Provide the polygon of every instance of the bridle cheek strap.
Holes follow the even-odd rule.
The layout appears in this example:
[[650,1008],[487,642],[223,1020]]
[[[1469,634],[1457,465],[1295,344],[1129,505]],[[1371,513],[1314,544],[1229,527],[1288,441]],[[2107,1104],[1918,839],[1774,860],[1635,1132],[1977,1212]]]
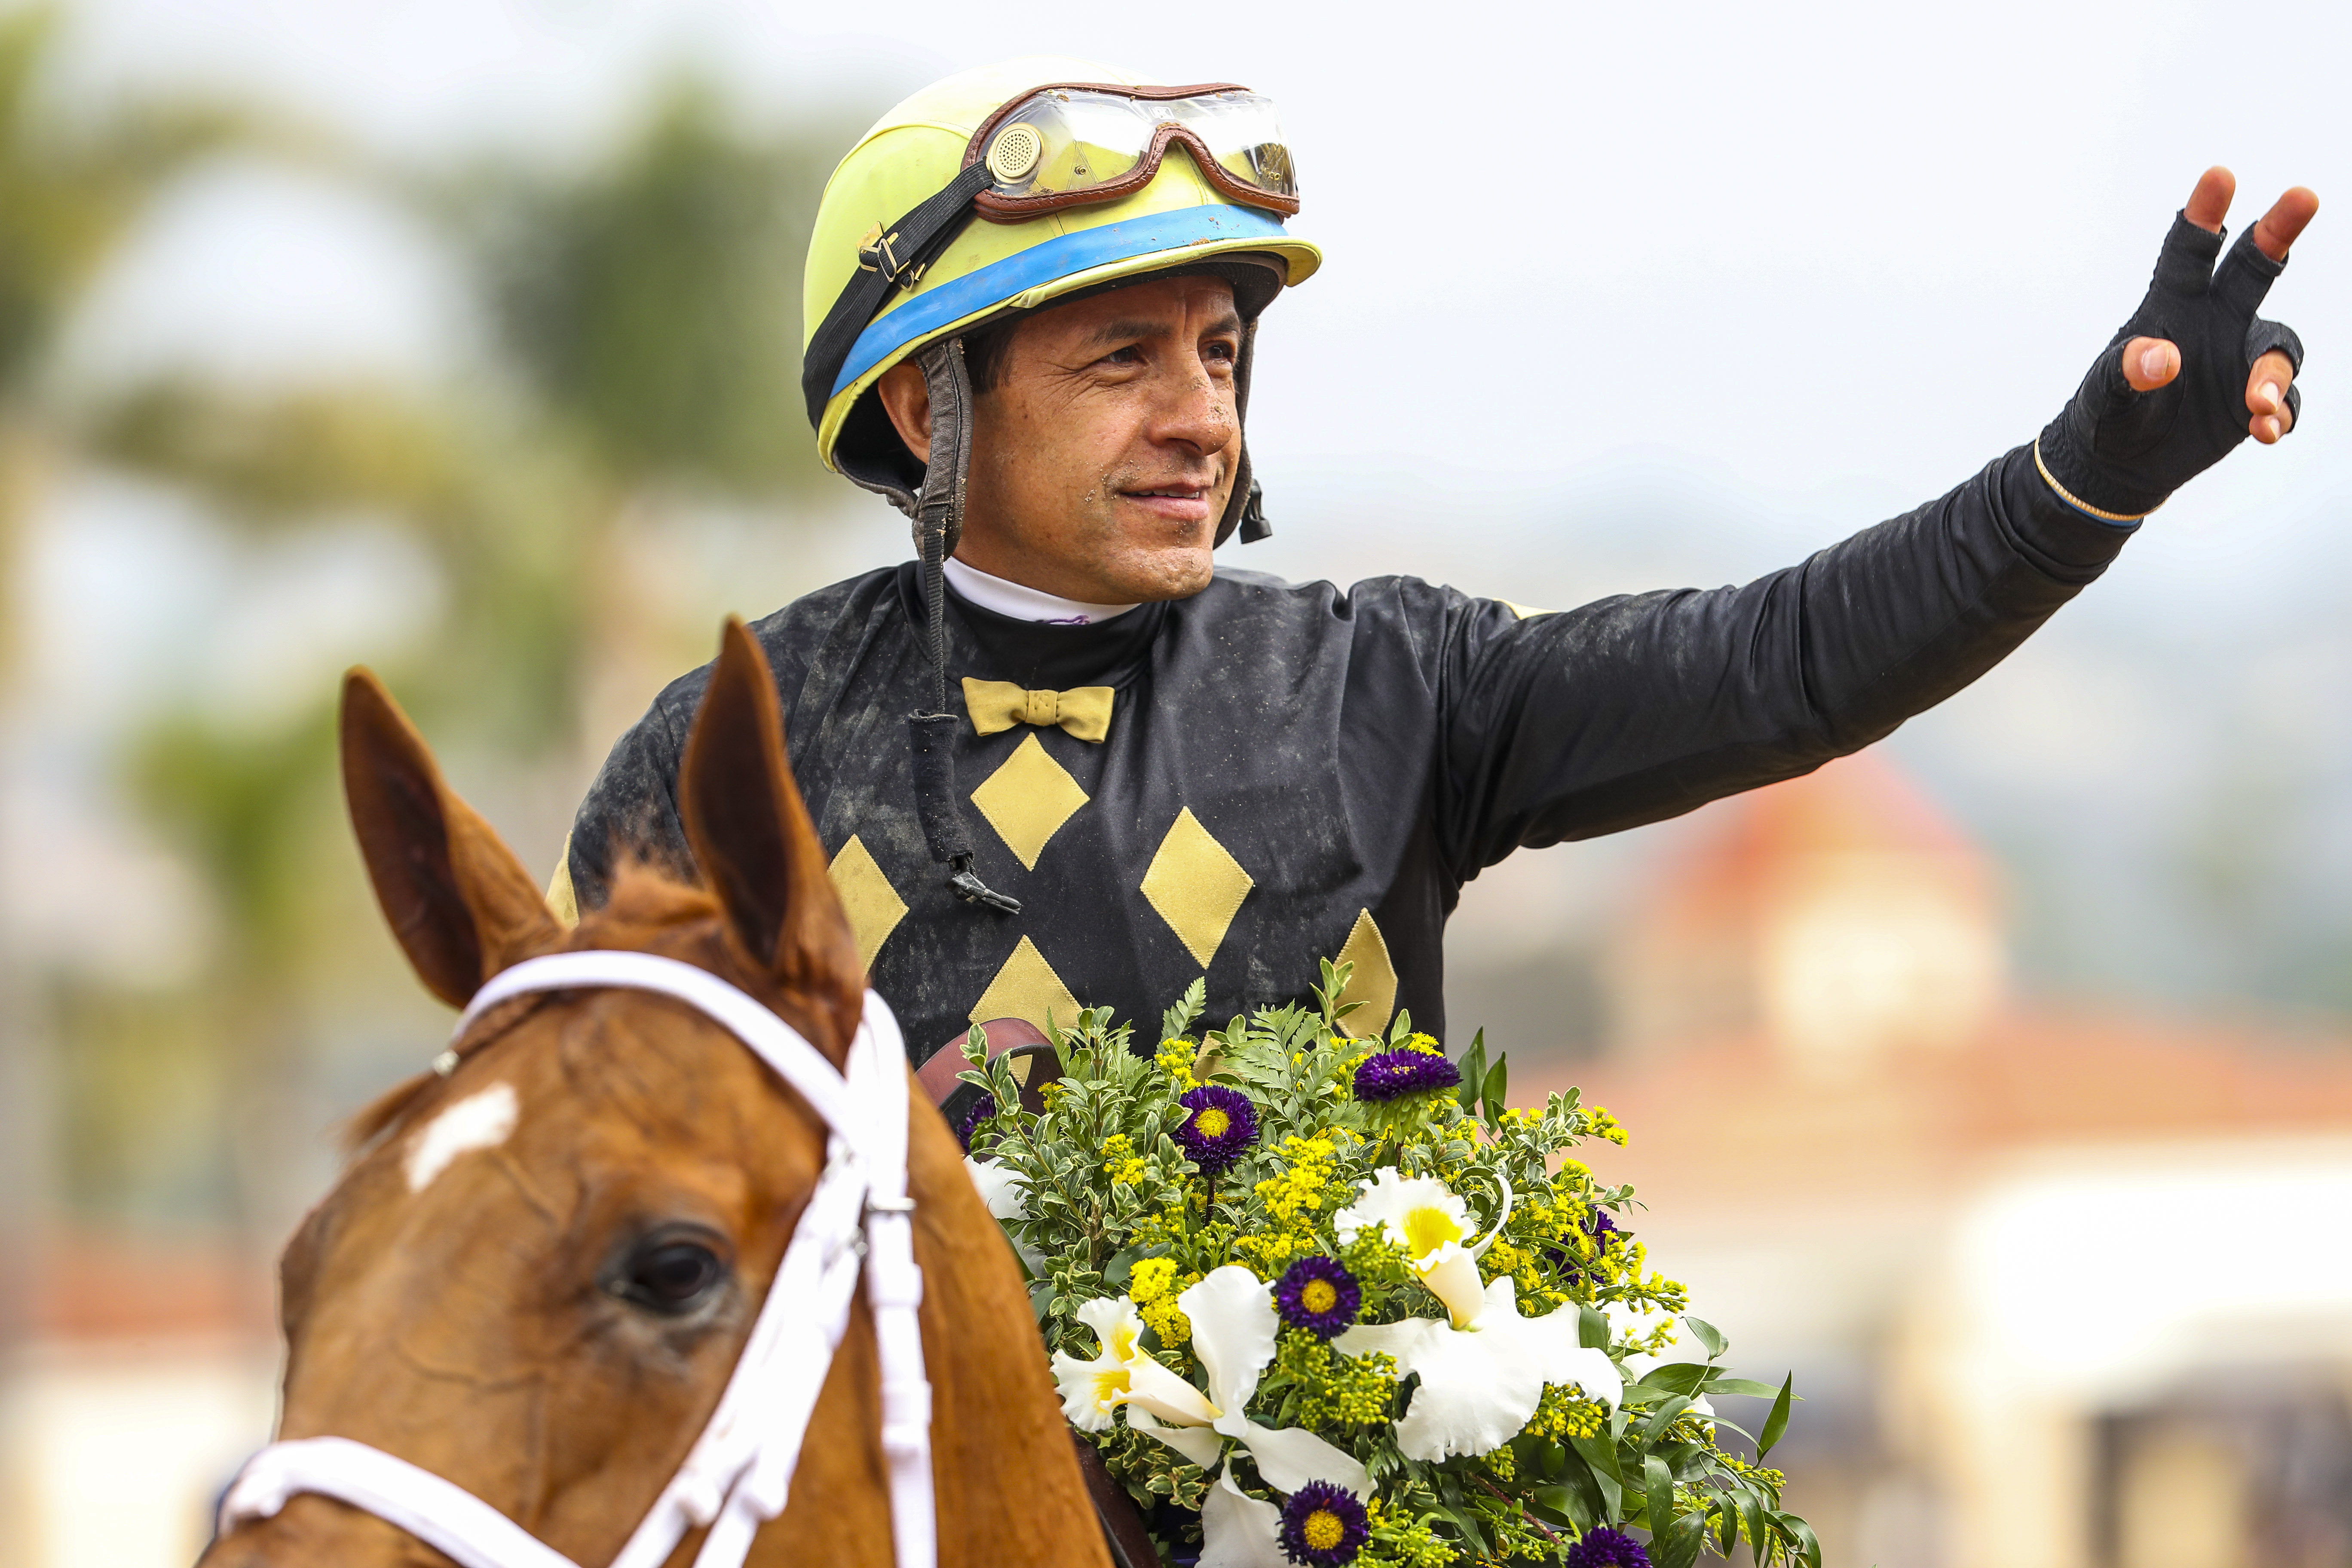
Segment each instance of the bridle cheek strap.
[[[695,1568],[740,1568],[761,1527],[783,1510],[815,1405],[845,1331],[858,1279],[865,1279],[880,1365],[881,1426],[898,1568],[935,1568],[937,1532],[930,1440],[931,1398],[920,1337],[921,1272],[915,1260],[907,1173],[909,1101],[903,1037],[887,1004],[869,990],[844,1074],[764,1005],[705,969],[639,952],[584,951],[526,960],[492,978],[457,1020],[454,1043],[489,1008],[530,993],[614,987],[652,991],[686,1003],[729,1030],[800,1095],[829,1126],[828,1163],[797,1225],[741,1355],[703,1433],[609,1568],[660,1568],[690,1528],[709,1526]],[[222,1501],[220,1530],[278,1512],[295,1493],[331,1496],[394,1524],[467,1568],[577,1568],[492,1506],[439,1475],[348,1438],[323,1436],[270,1445],[249,1460]]]

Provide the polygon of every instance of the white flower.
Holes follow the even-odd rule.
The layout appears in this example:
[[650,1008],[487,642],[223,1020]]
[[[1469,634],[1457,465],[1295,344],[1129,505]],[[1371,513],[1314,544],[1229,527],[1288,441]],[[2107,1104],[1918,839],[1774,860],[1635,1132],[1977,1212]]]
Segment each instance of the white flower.
[[1250,1498],[1234,1487],[1229,1474],[1210,1489],[1202,1504],[1203,1547],[1198,1568],[1290,1568],[1280,1542],[1281,1510],[1272,1503]]
[[1244,1412],[1275,1352],[1278,1323],[1270,1287],[1243,1265],[1228,1265],[1213,1270],[1178,1297],[1178,1305],[1192,1323],[1192,1346],[1208,1377],[1211,1399],[1217,1411],[1211,1424],[1214,1430],[1246,1446],[1265,1483],[1284,1492],[1294,1491],[1312,1479],[1345,1487],[1360,1497],[1370,1495],[1370,1481],[1363,1466],[1351,1456],[1304,1428],[1268,1428],[1249,1421]]
[[1114,1341],[1096,1319],[1121,1310],[1132,1315],[1129,1300],[1088,1302],[1078,1315],[1103,1338],[1106,1359],[1089,1363],[1058,1353],[1054,1363],[1071,1420],[1091,1431],[1105,1429],[1111,1405],[1126,1405],[1129,1426],[1158,1437],[1205,1470],[1215,1468],[1227,1437],[1244,1444],[1267,1484],[1286,1492],[1318,1479],[1369,1496],[1370,1481],[1362,1465],[1350,1455],[1302,1428],[1269,1428],[1247,1420],[1244,1411],[1275,1352],[1278,1322],[1268,1286],[1244,1266],[1229,1265],[1213,1270],[1178,1297],[1177,1303],[1192,1325],[1191,1346],[1209,1382],[1207,1394],[1137,1347],[1130,1335],[1116,1370],[1123,1379],[1113,1397],[1099,1403],[1101,1426],[1087,1426],[1078,1414],[1095,1415],[1090,1379],[1107,1375]]
[[1512,1279],[1504,1276],[1486,1287],[1467,1321],[1454,1309],[1455,1324],[1427,1318],[1349,1328],[1330,1342],[1344,1354],[1386,1353],[1395,1357],[1401,1372],[1422,1377],[1404,1418],[1397,1423],[1398,1447],[1406,1457],[1423,1461],[1489,1453],[1515,1436],[1535,1412],[1546,1384],[1579,1384],[1586,1394],[1615,1405],[1622,1399],[1622,1378],[1603,1352],[1580,1346],[1576,1310],[1566,1307],[1532,1321],[1519,1316]]
[[[1334,1216],[1340,1241],[1350,1244],[1364,1229],[1380,1226],[1390,1242],[1402,1249],[1423,1284],[1445,1304],[1455,1328],[1465,1328],[1485,1308],[1477,1261],[1500,1232],[1501,1219],[1482,1241],[1469,1242],[1472,1223],[1463,1199],[1435,1177],[1402,1177],[1394,1168],[1384,1167],[1359,1189],[1357,1200]],[[1503,1185],[1503,1218],[1507,1219],[1511,1199],[1509,1187]]]
[[[967,1154],[964,1161],[965,1168],[992,1215],[1001,1222],[1029,1219],[1030,1215],[1026,1204],[1026,1178],[993,1159],[976,1159]],[[1013,1242],[1015,1249],[1034,1276],[1044,1272],[1044,1255],[1024,1243]]]
[[1096,1331],[1102,1352],[1092,1361],[1083,1361],[1064,1352],[1056,1352],[1051,1361],[1067,1420],[1085,1431],[1106,1431],[1113,1425],[1112,1411],[1131,1396],[1130,1365],[1143,1353],[1137,1345],[1144,1325],[1131,1300],[1125,1295],[1116,1299],[1098,1299],[1083,1304],[1076,1314],[1080,1321]]
[[966,1155],[964,1162],[968,1173],[992,1215],[1001,1221],[1028,1218],[1025,1200],[1025,1181],[1020,1174],[993,1159],[978,1159]]

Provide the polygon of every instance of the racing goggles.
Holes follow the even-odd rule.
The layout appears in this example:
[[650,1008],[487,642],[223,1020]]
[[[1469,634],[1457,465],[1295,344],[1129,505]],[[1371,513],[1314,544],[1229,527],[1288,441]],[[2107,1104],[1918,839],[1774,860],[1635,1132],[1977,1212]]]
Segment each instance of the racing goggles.
[[1170,143],[1181,142],[1208,182],[1233,201],[1292,216],[1300,208],[1295,167],[1271,99],[1233,83],[1133,88],[1097,83],[1062,83],[1045,86],[1000,108],[975,131],[963,157],[964,170],[984,164],[992,183],[978,191],[972,201],[978,214],[995,222],[1016,222],[1067,206],[1115,201],[1142,188],[1157,174]]

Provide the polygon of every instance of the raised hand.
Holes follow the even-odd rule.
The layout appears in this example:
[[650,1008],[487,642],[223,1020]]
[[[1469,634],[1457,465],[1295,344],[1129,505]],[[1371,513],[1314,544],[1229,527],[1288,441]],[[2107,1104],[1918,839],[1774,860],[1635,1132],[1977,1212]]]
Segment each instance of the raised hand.
[[2290,189],[2215,268],[2235,179],[2218,166],[2203,174],[2164,244],[2148,293],[2094,366],[2066,410],[2042,434],[2037,450],[2044,473],[2063,495],[2084,510],[2124,521],[2143,515],[2249,436],[2271,445],[2294,427],[2301,404],[2294,382],[2304,351],[2293,330],[2254,315],[2294,243],[2317,209],[2317,196],[2304,186]]

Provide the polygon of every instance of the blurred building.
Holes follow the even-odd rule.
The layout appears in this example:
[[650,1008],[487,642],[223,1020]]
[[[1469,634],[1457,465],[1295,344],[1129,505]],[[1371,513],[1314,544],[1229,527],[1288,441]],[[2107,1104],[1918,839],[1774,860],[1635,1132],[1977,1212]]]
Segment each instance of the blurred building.
[[0,1378],[0,1568],[158,1568],[192,1563],[210,1538],[213,1506],[239,1462],[269,1437],[275,1418],[278,1363],[270,1273],[238,1250],[177,1238],[68,1235],[52,1237],[34,1260],[29,1321]]
[[1599,966],[1615,1022],[1605,1055],[1514,1083],[1520,1100],[1576,1081],[1633,1129],[1631,1148],[1592,1157],[1603,1178],[1631,1180],[1654,1210],[1633,1220],[1656,1267],[1691,1284],[1696,1309],[1734,1333],[1732,1362],[1758,1377],[1792,1367],[1807,1399],[1775,1459],[1791,1471],[1791,1504],[1816,1521],[1832,1561],[1897,1568],[2310,1568],[2352,1561],[2352,1041],[2034,1006],[2006,991],[2002,902],[1985,858],[1887,762],[1872,753],[1718,806],[1631,914]]

